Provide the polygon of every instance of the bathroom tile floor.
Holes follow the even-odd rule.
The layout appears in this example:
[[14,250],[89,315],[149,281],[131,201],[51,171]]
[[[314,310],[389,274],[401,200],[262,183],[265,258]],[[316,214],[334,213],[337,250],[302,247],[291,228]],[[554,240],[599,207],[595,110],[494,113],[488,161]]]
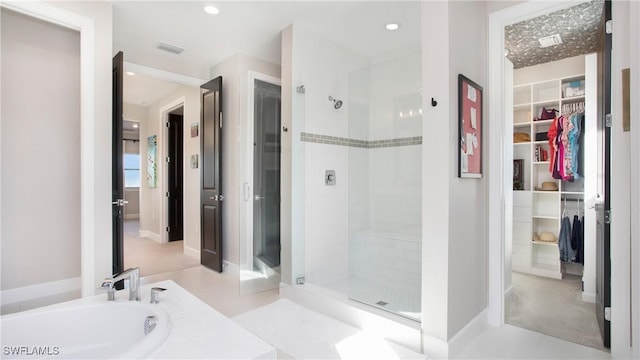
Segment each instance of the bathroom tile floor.
[[[611,354],[595,349],[572,343],[509,325],[498,328],[490,327],[486,329],[465,348],[461,351],[457,358],[464,359],[611,359]],[[148,276],[141,279],[141,283],[151,283],[163,280],[172,280],[226,316],[233,317],[276,302],[281,297],[278,290],[265,291],[251,295],[240,296],[239,282],[236,276],[225,274],[219,274],[204,267],[200,266],[186,269]],[[284,328],[277,330],[290,334],[289,341],[299,342],[299,328]],[[278,359],[290,359],[294,357],[278,348]],[[338,344],[331,343],[330,337],[326,337],[326,347],[334,348]],[[336,324],[336,331],[345,324]],[[332,329],[326,328],[327,335],[331,333]],[[304,355],[297,354],[298,358],[304,358]],[[369,346],[363,342],[362,347]]]

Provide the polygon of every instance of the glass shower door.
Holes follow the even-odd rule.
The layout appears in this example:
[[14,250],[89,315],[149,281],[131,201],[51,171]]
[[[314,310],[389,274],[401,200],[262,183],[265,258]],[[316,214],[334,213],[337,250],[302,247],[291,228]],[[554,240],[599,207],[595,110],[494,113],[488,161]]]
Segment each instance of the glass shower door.
[[251,122],[241,140],[240,157],[246,159],[244,170],[240,166],[241,176],[248,180],[243,187],[243,200],[240,210],[240,288],[240,294],[245,295],[276,288],[280,285],[280,217],[281,119],[281,96],[280,85],[254,78],[249,101],[252,105]]
[[280,262],[280,116],[280,86],[256,80],[256,89],[254,113],[254,172],[253,187],[254,191],[253,222],[253,245],[255,266],[262,269],[269,268],[279,272]]

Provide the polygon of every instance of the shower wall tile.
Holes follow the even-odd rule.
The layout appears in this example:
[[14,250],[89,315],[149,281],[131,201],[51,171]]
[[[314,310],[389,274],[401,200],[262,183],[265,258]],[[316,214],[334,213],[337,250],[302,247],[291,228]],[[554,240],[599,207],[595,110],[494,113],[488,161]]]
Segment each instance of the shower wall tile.
[[368,149],[377,148],[385,148],[405,146],[418,145],[422,145],[422,136],[416,136],[412,137],[377,140],[370,141],[340,137],[302,132],[300,140],[304,142],[319,143],[319,144],[336,145],[349,147],[364,148]]
[[[335,279],[346,278],[348,271],[348,219],[349,179],[348,148],[343,146],[331,146],[315,143],[307,143],[305,147],[305,272],[308,281],[317,283]],[[325,170],[336,170],[336,184],[332,186],[325,185],[324,178]]]
[[[380,283],[384,286],[391,287],[403,292],[409,293],[421,287],[421,265],[420,258],[415,259],[413,254],[421,254],[421,244],[416,241],[403,239],[406,235],[399,234],[395,236],[391,233],[377,234],[368,232],[366,233],[355,233],[351,236],[349,245],[350,261],[350,274],[357,279],[375,283]],[[414,259],[418,261],[408,261],[404,259]]]

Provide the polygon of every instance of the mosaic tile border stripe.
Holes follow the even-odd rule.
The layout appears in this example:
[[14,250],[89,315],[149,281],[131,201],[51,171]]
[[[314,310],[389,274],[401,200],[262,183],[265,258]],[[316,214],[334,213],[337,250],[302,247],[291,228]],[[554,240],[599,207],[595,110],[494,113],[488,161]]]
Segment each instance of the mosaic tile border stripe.
[[301,132],[301,141],[308,142],[332,145],[345,146],[361,148],[381,148],[405,146],[416,145],[422,145],[422,136],[381,140],[375,140],[371,141],[361,140],[339,137]]

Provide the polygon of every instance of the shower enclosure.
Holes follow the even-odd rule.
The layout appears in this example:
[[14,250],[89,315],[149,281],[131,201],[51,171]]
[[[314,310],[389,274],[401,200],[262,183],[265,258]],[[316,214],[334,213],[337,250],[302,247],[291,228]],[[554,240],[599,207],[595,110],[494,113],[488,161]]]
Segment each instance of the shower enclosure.
[[349,223],[348,246],[348,298],[415,320],[420,321],[421,303],[421,229],[422,139],[421,55],[417,53],[381,63],[349,73],[349,138],[360,140],[360,147],[349,147]]

